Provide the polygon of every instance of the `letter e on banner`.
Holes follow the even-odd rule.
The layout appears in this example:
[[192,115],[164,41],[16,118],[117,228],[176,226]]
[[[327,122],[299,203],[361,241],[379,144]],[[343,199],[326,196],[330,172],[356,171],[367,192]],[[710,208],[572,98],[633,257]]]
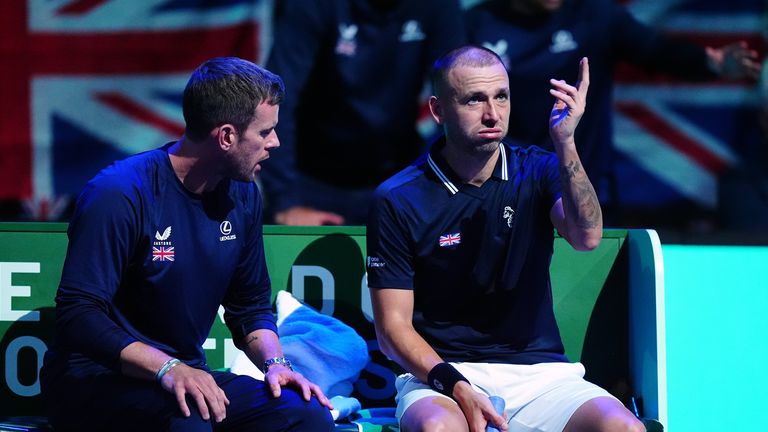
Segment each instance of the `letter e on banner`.
[[40,273],[40,262],[0,262],[0,321],[40,321],[39,311],[17,310],[12,309],[12,297],[31,297],[31,286],[16,286],[12,285],[13,273]]

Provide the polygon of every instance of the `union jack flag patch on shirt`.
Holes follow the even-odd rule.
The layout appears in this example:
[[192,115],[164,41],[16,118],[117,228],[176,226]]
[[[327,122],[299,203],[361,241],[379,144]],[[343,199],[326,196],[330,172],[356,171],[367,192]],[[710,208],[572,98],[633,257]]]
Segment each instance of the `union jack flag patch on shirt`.
[[461,240],[461,235],[458,231],[457,233],[446,234],[439,237],[439,247],[446,247],[460,244]]
[[152,247],[152,261],[175,261],[175,256],[174,247]]

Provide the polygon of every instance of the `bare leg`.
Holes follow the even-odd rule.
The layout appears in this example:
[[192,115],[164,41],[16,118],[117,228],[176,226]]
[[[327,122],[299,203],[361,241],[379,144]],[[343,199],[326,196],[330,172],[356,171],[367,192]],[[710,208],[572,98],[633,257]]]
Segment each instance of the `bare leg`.
[[578,408],[566,425],[564,432],[585,432],[589,431],[600,432],[645,432],[645,428],[639,420],[617,400],[607,397],[599,397],[588,401]]
[[463,413],[457,404],[448,398],[436,396],[421,399],[409,406],[403,415],[400,422],[402,432],[437,432],[441,431],[452,432],[464,432],[468,431],[468,427],[466,419]]

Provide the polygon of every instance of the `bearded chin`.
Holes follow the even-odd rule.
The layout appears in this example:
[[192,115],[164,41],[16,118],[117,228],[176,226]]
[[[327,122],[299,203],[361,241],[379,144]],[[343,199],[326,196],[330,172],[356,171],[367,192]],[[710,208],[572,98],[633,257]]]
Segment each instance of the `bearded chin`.
[[224,173],[225,177],[238,181],[249,182],[254,182],[257,175],[253,171],[248,169],[237,156],[232,155],[228,155],[226,159],[226,169]]
[[486,153],[490,153],[494,152],[498,150],[499,142],[497,141],[489,141],[491,142],[485,141],[487,142],[482,142],[473,147],[474,152],[479,154]]

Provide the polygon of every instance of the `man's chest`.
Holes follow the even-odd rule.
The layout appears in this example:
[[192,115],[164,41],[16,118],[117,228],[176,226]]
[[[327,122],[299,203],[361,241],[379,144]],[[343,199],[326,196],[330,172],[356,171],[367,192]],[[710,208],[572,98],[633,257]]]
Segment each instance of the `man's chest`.
[[182,276],[186,273],[192,273],[192,269],[204,269],[208,271],[226,273],[237,263],[243,247],[243,243],[247,235],[247,222],[241,212],[234,211],[222,212],[214,216],[210,212],[206,212],[201,203],[160,202],[158,207],[145,220],[142,229],[142,239],[137,254],[143,272],[148,276],[160,273],[169,273]]

